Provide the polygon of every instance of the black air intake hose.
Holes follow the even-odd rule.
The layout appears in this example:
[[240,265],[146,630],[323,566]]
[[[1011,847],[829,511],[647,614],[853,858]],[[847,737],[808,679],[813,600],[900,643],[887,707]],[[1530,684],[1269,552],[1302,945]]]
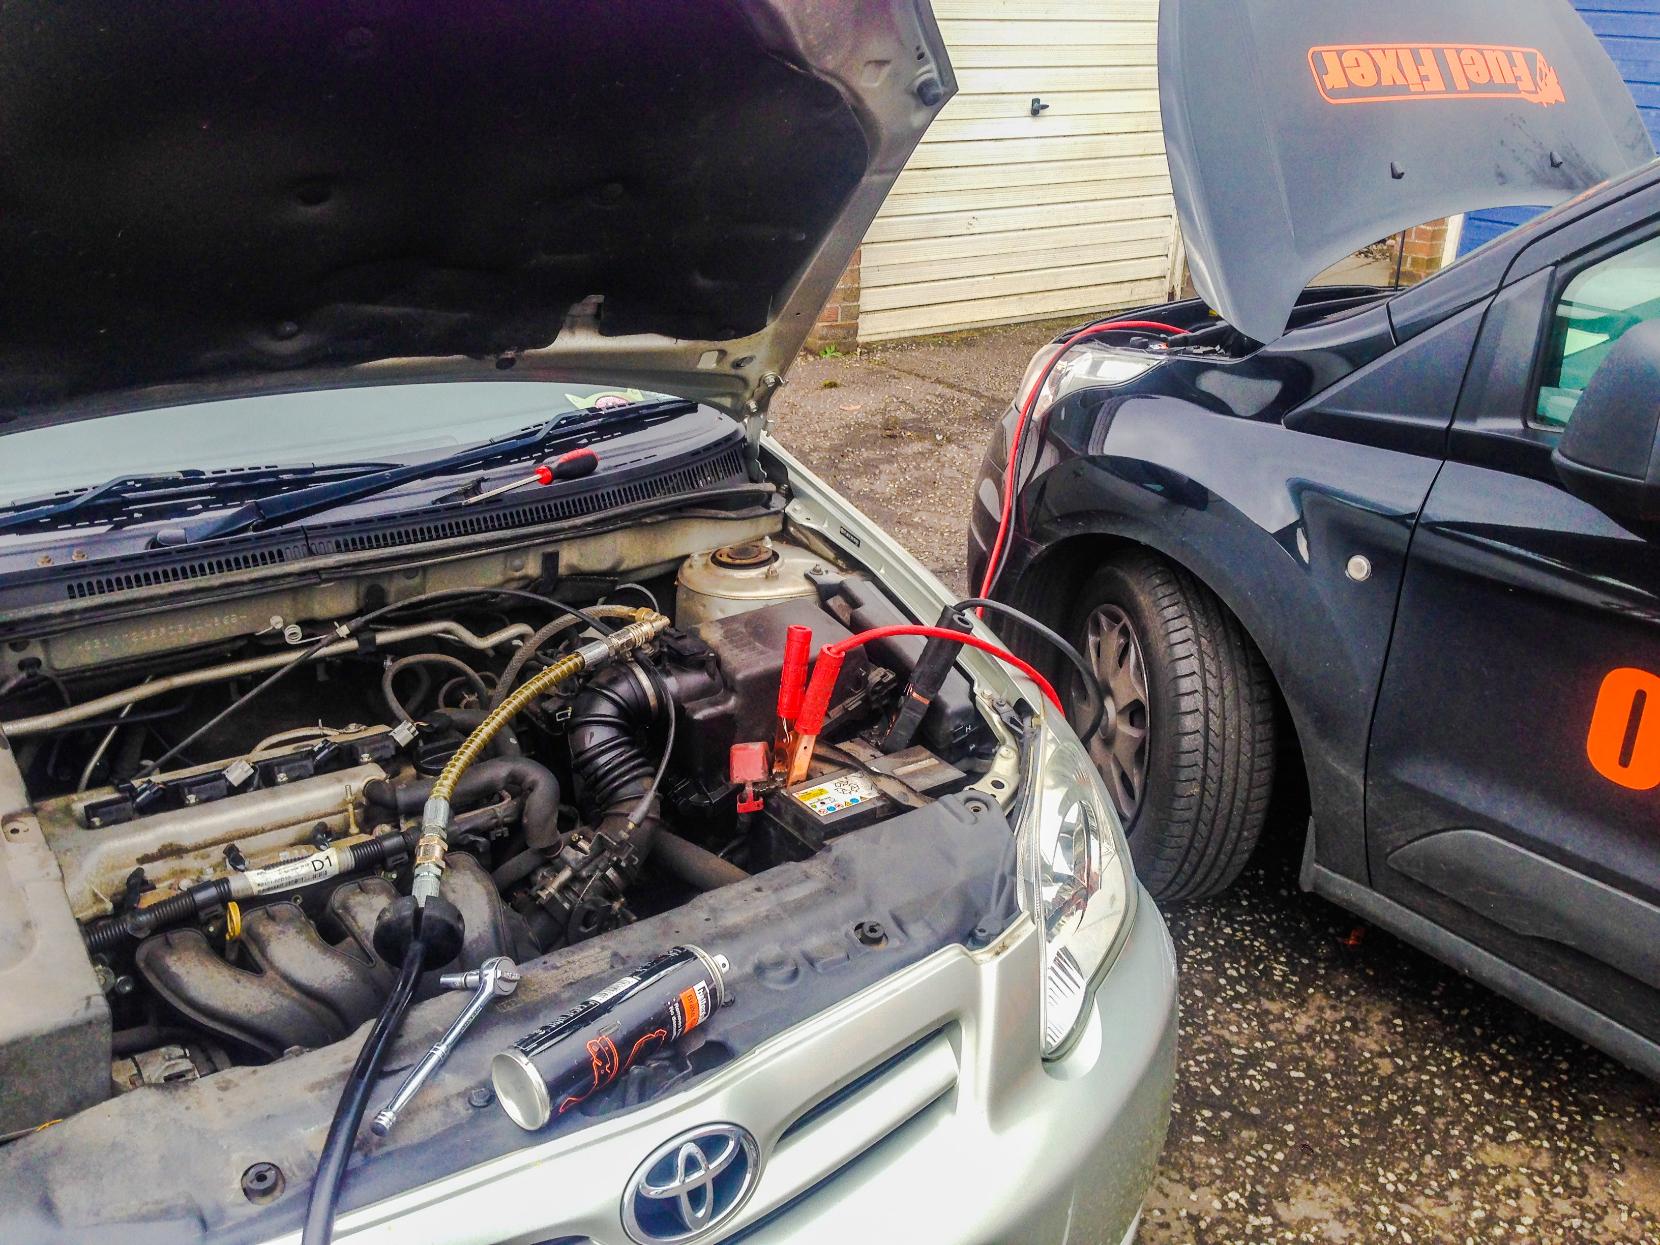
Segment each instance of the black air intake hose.
[[[515,791],[523,800],[521,817],[529,847],[556,853],[564,846],[557,825],[561,787],[555,775],[541,764],[521,756],[508,756],[480,762],[469,769],[458,784],[454,799],[456,807],[463,807],[506,790]],[[364,786],[364,798],[369,804],[407,817],[421,813],[435,779],[394,784],[378,779]]]
[[568,731],[572,770],[581,783],[584,811],[596,820],[598,830],[612,840],[628,839],[641,861],[648,855],[660,823],[660,799],[654,795],[631,834],[627,819],[650,786],[656,766],[648,759],[641,737],[659,711],[649,684],[628,665],[606,667],[587,682],[574,701]]

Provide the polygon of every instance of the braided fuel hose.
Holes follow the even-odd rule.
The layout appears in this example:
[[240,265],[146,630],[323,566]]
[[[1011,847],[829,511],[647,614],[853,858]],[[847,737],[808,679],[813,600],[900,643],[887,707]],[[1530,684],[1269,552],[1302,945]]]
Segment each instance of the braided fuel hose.
[[418,906],[438,894],[447,848],[447,838],[451,815],[450,801],[462,777],[505,725],[524,708],[578,675],[602,666],[651,641],[671,624],[669,618],[645,608],[628,611],[633,621],[602,637],[585,643],[573,653],[556,661],[514,690],[499,706],[489,712],[455,752],[436,780],[423,810],[423,823],[416,849],[412,893]]

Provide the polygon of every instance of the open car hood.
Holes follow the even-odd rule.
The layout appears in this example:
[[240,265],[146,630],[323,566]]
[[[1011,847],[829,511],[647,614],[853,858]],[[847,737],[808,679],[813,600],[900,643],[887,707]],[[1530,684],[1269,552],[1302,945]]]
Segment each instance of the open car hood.
[[1567,0],[1323,0],[1316,4],[1269,0],[1163,0],[1158,67],[1163,121],[1176,201],[1195,287],[1209,305],[1247,336],[1266,343],[1282,335],[1298,294],[1319,272],[1358,249],[1412,225],[1489,206],[1552,205],[1654,158],[1653,147],[1619,73]]
[[410,5],[358,0],[252,5],[196,0],[112,7],[97,0],[23,0],[0,7],[0,432],[128,408],[257,392],[424,377],[535,376],[637,386],[706,400],[739,416],[759,413],[927,124],[956,88],[927,0],[438,0]]

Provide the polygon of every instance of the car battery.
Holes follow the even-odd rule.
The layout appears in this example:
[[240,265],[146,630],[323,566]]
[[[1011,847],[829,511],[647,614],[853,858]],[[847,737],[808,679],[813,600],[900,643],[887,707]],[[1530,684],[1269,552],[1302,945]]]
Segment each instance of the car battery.
[[830,839],[903,812],[907,801],[915,806],[962,787],[968,775],[919,746],[891,755],[874,755],[860,765],[815,764],[807,780],[769,793],[751,825],[751,860],[772,864],[811,857]]

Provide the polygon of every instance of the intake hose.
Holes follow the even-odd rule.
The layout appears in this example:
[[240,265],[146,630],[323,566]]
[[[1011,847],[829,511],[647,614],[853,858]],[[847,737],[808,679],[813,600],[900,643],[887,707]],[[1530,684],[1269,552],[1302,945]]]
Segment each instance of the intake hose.
[[417,842],[411,896],[417,909],[438,895],[448,843],[452,801],[459,783],[504,726],[534,701],[582,673],[608,663],[655,638],[670,626],[670,619],[649,609],[634,610],[635,621],[579,647],[575,652],[556,661],[510,693],[461,744],[438,777],[423,808],[421,833]]
[[629,666],[609,666],[589,680],[573,702],[568,733],[572,771],[580,781],[585,812],[595,819],[597,830],[613,841],[629,841],[638,860],[647,857],[660,826],[660,801],[654,793],[635,825],[630,816],[651,787],[655,766],[647,756],[641,736],[660,711],[652,684]]
[[[515,791],[522,800],[521,817],[529,847],[557,853],[564,845],[557,826],[561,789],[557,777],[542,764],[522,756],[511,756],[482,761],[468,770],[455,786],[452,802],[458,806],[489,798],[503,790]],[[369,805],[400,816],[411,816],[420,813],[438,780],[434,779],[395,784],[382,779],[364,784],[363,795]]]

